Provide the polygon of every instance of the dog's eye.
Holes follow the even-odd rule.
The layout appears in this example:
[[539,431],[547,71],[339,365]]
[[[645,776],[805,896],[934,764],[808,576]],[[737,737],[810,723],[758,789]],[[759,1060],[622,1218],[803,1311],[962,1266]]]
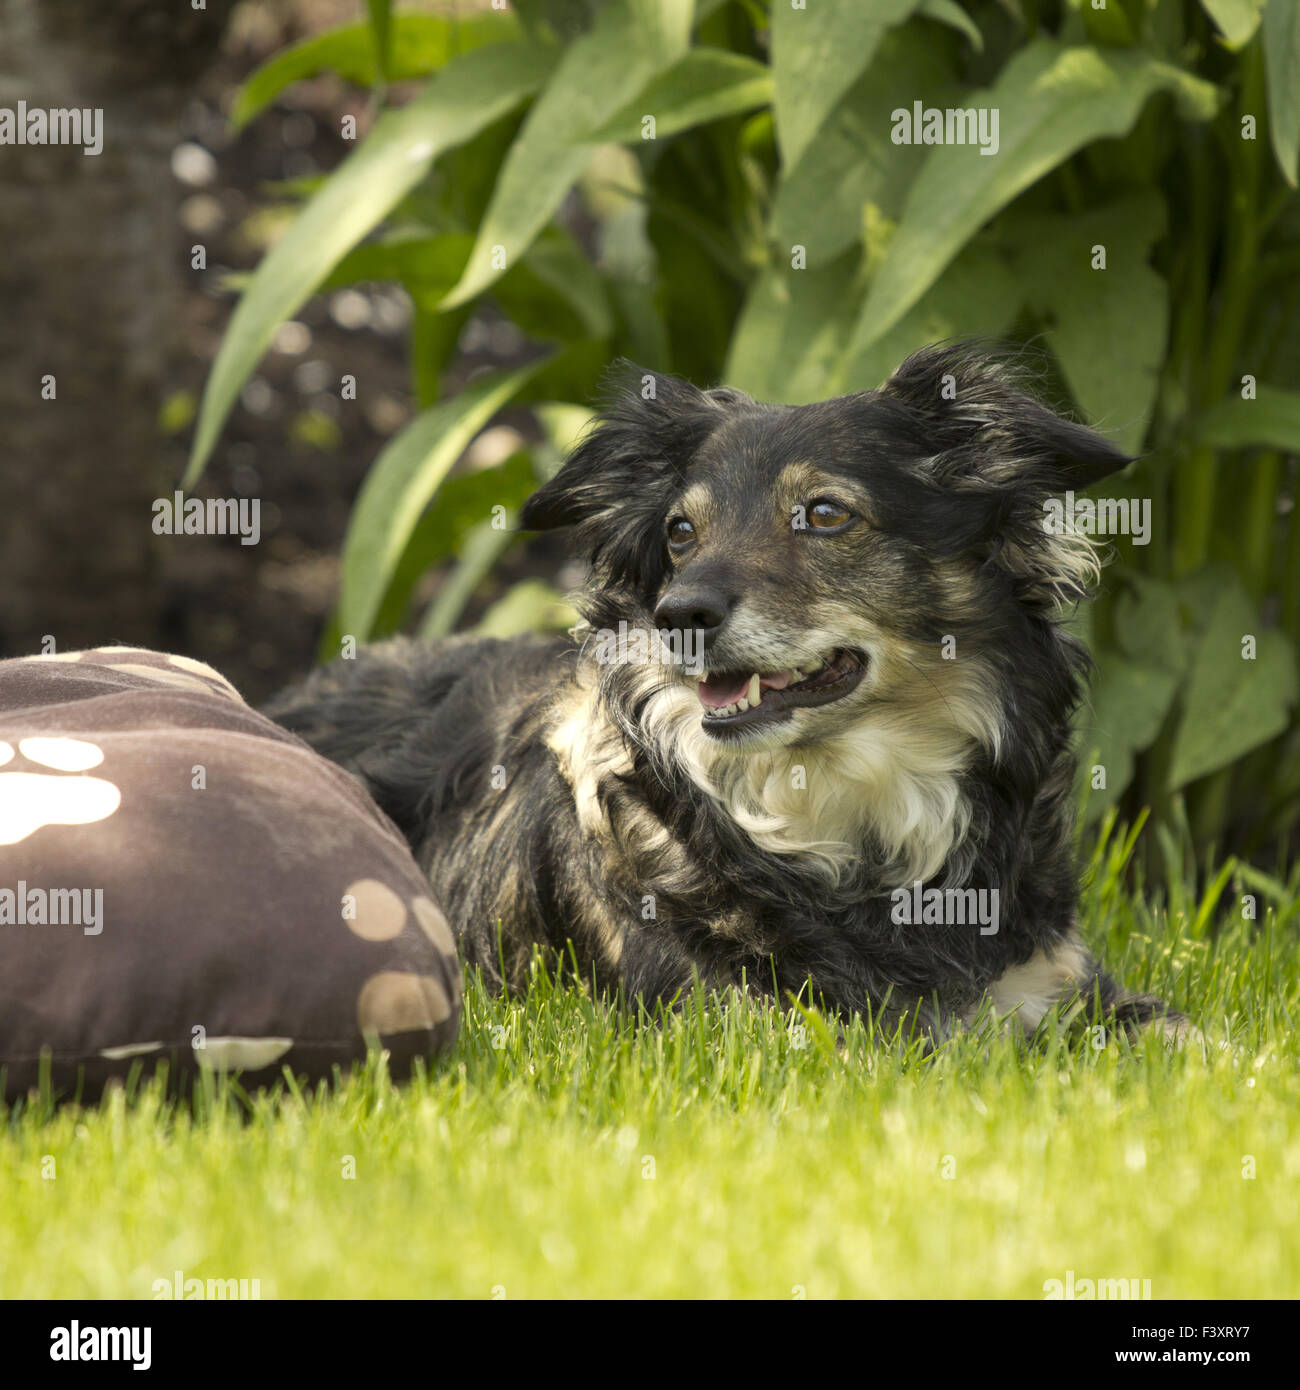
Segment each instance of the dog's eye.
[[692,543],[696,537],[695,529],[689,521],[681,516],[670,520],[667,530],[669,545],[676,549],[682,548]]
[[806,512],[809,526],[816,529],[826,531],[834,531],[843,529],[854,519],[852,513],[832,499],[822,498],[815,500],[808,505]]

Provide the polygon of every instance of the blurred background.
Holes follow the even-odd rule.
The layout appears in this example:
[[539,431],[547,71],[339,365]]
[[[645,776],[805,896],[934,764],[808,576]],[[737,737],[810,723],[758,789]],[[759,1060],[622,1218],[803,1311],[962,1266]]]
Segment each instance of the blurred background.
[[[0,656],[121,641],[167,648],[214,663],[256,703],[352,638],[568,626],[564,592],[582,578],[558,539],[515,534],[514,511],[587,422],[603,369],[615,358],[792,403],[875,386],[916,346],[953,335],[991,334],[1024,344],[1048,401],[1099,426],[1139,460],[1107,492],[1149,506],[1149,536],[1116,535],[1101,602],[1073,619],[1097,656],[1098,680],[1081,724],[1080,800],[1088,826],[1142,825],[1151,856],[1227,884],[1226,855],[1267,896],[1293,899],[1300,799],[1296,648],[1300,647],[1300,195],[1300,6],[1286,0],[910,0],[467,0],[209,0],[202,11],[168,0],[0,0],[0,106],[103,107],[105,149],[0,145]],[[184,486],[188,497],[258,500],[261,537],[154,534],[153,503]],[[915,105],[998,113],[998,150],[894,139]]]

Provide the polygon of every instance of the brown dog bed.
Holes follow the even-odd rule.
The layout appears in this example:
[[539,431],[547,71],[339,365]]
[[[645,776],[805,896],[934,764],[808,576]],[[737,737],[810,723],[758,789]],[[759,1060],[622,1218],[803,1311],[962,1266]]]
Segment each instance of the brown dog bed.
[[458,1025],[461,983],[452,935],[402,837],[355,780],[249,707],[221,674],[197,661],[134,648],[108,648],[0,662],[0,1073],[8,1099],[37,1086],[44,1066],[58,1095],[94,1098],[108,1081],[166,1058],[174,1078],[204,1067],[241,1072],[245,1086],[276,1079],[285,1068],[314,1081],[366,1055],[368,1040],[388,1050],[394,1075],[451,1044]]

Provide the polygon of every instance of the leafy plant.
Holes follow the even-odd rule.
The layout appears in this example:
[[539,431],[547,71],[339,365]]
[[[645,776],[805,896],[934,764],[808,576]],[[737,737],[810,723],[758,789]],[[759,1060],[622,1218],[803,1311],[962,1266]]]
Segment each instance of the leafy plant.
[[[1300,818],[1296,653],[1300,638],[1300,305],[1300,9],[1283,0],[1041,0],[770,0],[529,0],[455,17],[397,15],[375,0],[367,23],[336,30],[278,56],[249,79],[235,110],[246,121],[290,83],[328,68],[372,89],[383,110],[363,144],[308,198],[291,229],[250,278],[200,405],[187,485],[203,470],[230,407],[280,323],[317,290],[360,278],[399,281],[412,298],[412,383],[424,411],[378,458],[355,511],[344,554],[339,630],[364,639],[405,624],[419,573],[458,550],[462,570],[423,630],[448,631],[459,601],[512,540],[484,530],[492,506],[511,512],[580,424],[604,366],[616,356],[792,404],[877,385],[909,350],[948,335],[1006,334],[1042,349],[1046,387],[1138,457],[1102,496],[1150,503],[1150,535],[1119,535],[1104,602],[1078,618],[1101,670],[1082,736],[1087,815],[1150,807],[1163,829],[1248,852],[1294,832]],[[545,355],[444,399],[440,381],[465,321],[489,304]],[[506,404],[538,409],[545,441],[481,476],[452,472],[464,444]],[[896,114],[917,104],[997,113],[997,153],[952,143],[895,143]],[[428,77],[426,90],[401,107],[389,104],[390,83]],[[535,610],[520,602],[503,621],[518,623]]]

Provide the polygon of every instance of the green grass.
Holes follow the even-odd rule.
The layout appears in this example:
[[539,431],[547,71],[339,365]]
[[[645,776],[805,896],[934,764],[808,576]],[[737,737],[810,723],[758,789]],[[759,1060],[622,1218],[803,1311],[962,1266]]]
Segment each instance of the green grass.
[[[1169,912],[1120,878],[1134,846],[1112,829],[1099,843],[1085,906],[1085,931],[1128,984],[1160,993],[1197,1018],[1214,1044],[1207,1051],[1059,1033],[1040,1045],[962,1038],[926,1059],[913,1047],[870,1044],[860,1024],[841,1042],[817,1015],[696,999],[663,1026],[637,1029],[581,990],[540,981],[525,1000],[493,1000],[471,981],[461,1039],[451,1056],[412,1084],[393,1087],[380,1063],[316,1095],[200,1096],[198,1107],[168,1105],[155,1083],[87,1110],[15,1107],[0,1133],[0,1296],[150,1297],[156,1278],[259,1278],[262,1297],[1015,1297],[1042,1298],[1047,1279],[1149,1279],[1154,1298],[1300,1295],[1300,1076],[1296,1065],[1300,999],[1300,874],[1283,883],[1230,863],[1201,897],[1177,881],[1162,888]],[[1240,893],[1259,894],[1259,922],[1241,920]]]

